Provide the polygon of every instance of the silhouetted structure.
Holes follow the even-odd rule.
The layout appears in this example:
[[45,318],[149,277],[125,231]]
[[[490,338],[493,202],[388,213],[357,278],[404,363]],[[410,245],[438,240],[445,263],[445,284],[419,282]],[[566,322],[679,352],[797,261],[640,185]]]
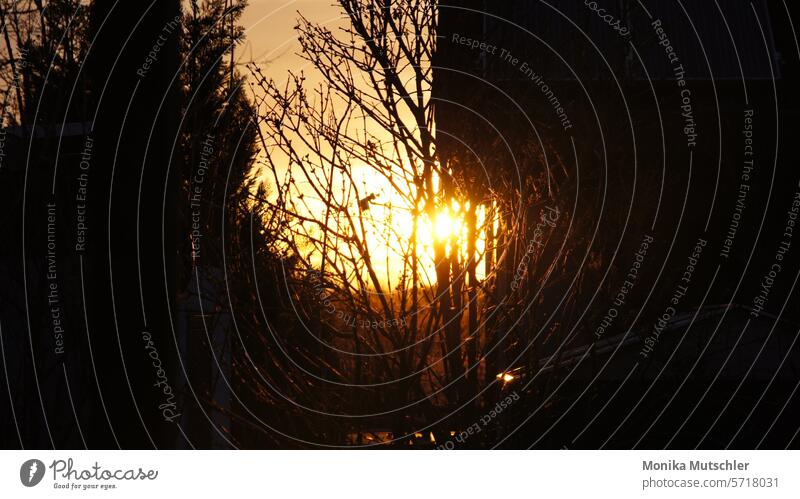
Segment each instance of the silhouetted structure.
[[[181,30],[178,1],[122,2],[98,0],[92,4],[93,45],[81,74],[76,75],[73,103],[62,122],[54,109],[24,126],[5,131],[7,156],[1,169],[6,236],[14,244],[4,245],[0,261],[6,277],[2,297],[3,357],[7,361],[10,407],[3,409],[3,447],[48,448],[149,448],[175,445],[180,407],[163,378],[174,384],[178,371],[172,310],[175,305],[175,224],[176,168],[172,161],[179,113],[177,37]],[[64,102],[71,90],[45,81],[39,90],[42,102]]]
[[92,18],[97,39],[89,63],[96,106],[93,127],[95,147],[89,218],[91,233],[86,250],[89,254],[88,326],[95,350],[104,409],[95,413],[93,446],[133,448],[174,445],[178,413],[174,382],[179,372],[174,328],[176,236],[175,223],[178,167],[174,162],[179,112],[178,75],[178,38],[181,29],[179,1],[171,0],[151,3],[96,1]]
[[[736,416],[703,439],[697,433],[703,422],[692,421],[674,440],[666,426],[639,442],[639,446],[695,446],[755,445],[752,433],[735,431],[752,408],[747,424],[764,432],[774,420],[778,426],[763,445],[784,446],[793,431],[788,409],[780,413],[794,386],[776,383],[759,399],[772,374],[785,381],[796,379],[797,356],[781,363],[780,349],[791,341],[792,324],[780,323],[763,355],[743,345],[763,339],[772,320],[755,312],[744,343],[737,343],[746,309],[736,306],[692,328],[666,323],[691,337],[691,348],[686,345],[672,353],[672,338],[641,364],[637,355],[678,288],[697,240],[706,241],[705,250],[675,308],[676,317],[708,304],[739,303],[751,308],[781,240],[798,181],[796,147],[781,148],[798,133],[797,53],[784,2],[755,2],[596,2],[601,14],[583,2],[564,2],[455,0],[441,5],[435,88],[438,130],[454,137],[444,154],[487,177],[488,188],[504,185],[544,202],[549,195],[516,179],[541,175],[561,189],[556,196],[569,211],[570,226],[557,228],[566,247],[546,247],[540,259],[563,258],[564,251],[576,257],[513,326],[498,353],[486,360],[496,372],[518,368],[529,393],[508,425],[526,424],[503,444],[507,446],[627,446],[636,444],[665,401],[659,398],[636,404],[646,393],[672,393],[683,379],[682,392],[670,409],[673,418],[688,415],[696,402],[705,400],[697,414],[719,413],[734,392],[729,412]],[[793,288],[790,275],[798,270],[795,255],[784,263],[784,280],[777,279],[765,310],[797,322],[797,311],[781,308]],[[622,286],[643,237],[654,239],[633,290],[614,311],[620,317],[608,321],[606,316]],[[613,398],[613,415],[573,443],[572,439]],[[714,348],[729,348],[733,355],[726,367],[697,347],[707,339]],[[723,382],[704,400],[708,374],[724,367]],[[520,240],[513,262],[519,262],[525,251],[526,233],[505,235]],[[580,375],[561,364],[563,357],[580,357]],[[499,289],[517,265],[512,263],[493,279]],[[720,321],[717,337],[707,335],[712,320]],[[569,295],[578,305],[566,310],[560,301]],[[761,367],[744,376],[741,369],[754,363]],[[599,339],[595,334],[603,322],[611,322]],[[683,369],[697,358],[698,370]],[[525,215],[536,220],[538,206]],[[617,349],[623,340],[636,346]],[[736,393],[733,380],[743,382]]]

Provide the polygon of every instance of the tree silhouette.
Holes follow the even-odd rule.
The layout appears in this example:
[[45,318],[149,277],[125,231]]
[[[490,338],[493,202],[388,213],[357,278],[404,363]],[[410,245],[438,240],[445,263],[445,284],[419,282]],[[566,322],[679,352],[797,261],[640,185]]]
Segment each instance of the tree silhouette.
[[[549,192],[542,188],[543,176],[534,166],[524,172],[525,185],[514,188],[506,178],[494,183],[479,179],[480,160],[455,147],[450,132],[437,127],[436,110],[446,103],[447,94],[434,92],[434,60],[440,58],[437,36],[438,6],[423,0],[343,0],[339,2],[347,24],[337,31],[318,25],[301,16],[297,28],[302,55],[323,82],[311,87],[302,73],[292,72],[285,83],[267,77],[257,65],[251,68],[255,81],[267,175],[277,190],[265,201],[275,220],[276,244],[296,257],[298,279],[316,281],[324,299],[312,301],[304,317],[319,330],[333,328],[333,344],[345,351],[345,376],[355,385],[386,383],[371,391],[375,405],[353,405],[353,411],[395,410],[402,415],[386,423],[397,438],[407,434],[415,420],[435,421],[438,414],[470,419],[469,406],[490,401],[495,395],[482,389],[497,382],[495,374],[506,367],[501,360],[487,363],[488,351],[508,348],[501,340],[518,305],[525,302],[529,286],[510,289],[514,271],[525,254],[526,235],[532,235]],[[542,267],[536,276],[547,275],[553,268]],[[525,189],[538,189],[536,196]]]

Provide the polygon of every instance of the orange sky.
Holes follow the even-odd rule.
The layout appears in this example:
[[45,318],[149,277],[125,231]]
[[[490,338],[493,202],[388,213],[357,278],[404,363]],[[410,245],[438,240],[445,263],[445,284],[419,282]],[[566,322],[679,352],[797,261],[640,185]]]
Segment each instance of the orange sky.
[[238,51],[237,60],[241,63],[252,60],[261,63],[265,73],[279,81],[283,80],[288,69],[298,70],[306,64],[295,55],[299,49],[294,30],[298,10],[313,21],[330,26],[335,26],[339,17],[339,8],[332,5],[334,0],[250,0],[242,18],[242,24],[246,30],[246,44]]
[[[333,5],[334,0],[251,0],[240,21],[246,31],[246,41],[235,56],[240,64],[251,61],[257,62],[266,76],[280,82],[286,81],[288,69],[297,72],[304,69],[308,88],[320,82],[322,78],[309,64],[296,55],[300,48],[294,30],[298,11],[311,21],[333,28],[343,25],[340,8]],[[413,224],[409,209],[397,208],[405,205],[402,198],[398,197],[391,185],[369,168],[363,167],[355,169],[355,176],[360,177],[365,187],[369,184],[369,192],[377,195],[377,204],[370,209],[369,218],[375,217],[375,226],[368,224],[368,234],[376,272],[384,283],[402,267],[400,252],[407,247]],[[443,210],[434,220],[424,220],[420,222],[419,244],[423,270],[431,277],[435,274],[432,257],[432,244],[435,237],[459,236],[463,229],[463,214],[450,216]],[[316,206],[311,190],[303,193],[307,202]],[[393,234],[385,234],[388,219]],[[422,276],[422,281],[428,284],[429,277]],[[265,181],[271,182],[271,176],[265,175]],[[479,251],[483,251],[483,240],[479,244]],[[240,66],[240,71],[247,75],[247,70]]]

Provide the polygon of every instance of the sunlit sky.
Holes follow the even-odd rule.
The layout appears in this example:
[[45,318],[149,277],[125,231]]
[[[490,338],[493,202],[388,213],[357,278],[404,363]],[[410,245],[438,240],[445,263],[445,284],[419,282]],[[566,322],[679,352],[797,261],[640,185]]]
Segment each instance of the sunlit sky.
[[[240,22],[246,30],[246,41],[235,56],[242,72],[247,73],[242,64],[249,62],[257,62],[266,76],[280,82],[286,79],[288,71],[304,71],[307,85],[312,86],[321,82],[321,78],[311,65],[298,56],[300,48],[294,28],[297,22],[298,12],[311,21],[334,29],[345,24],[339,7],[333,4],[334,0],[250,0]],[[380,202],[367,214],[377,222],[370,237],[377,263],[376,270],[386,283],[402,264],[399,256],[401,248],[395,247],[398,243],[387,243],[387,238],[392,239],[397,236],[407,241],[411,234],[413,222],[409,210],[397,210],[397,206],[402,204],[387,182],[365,167],[359,169],[355,176],[362,177],[365,184],[369,183]],[[432,221],[423,222],[419,236],[420,249],[427,257],[422,265],[425,273],[433,273],[433,265],[431,245],[435,237],[457,236],[464,227],[444,211]],[[395,236],[378,234],[387,231],[383,227],[386,221]],[[483,250],[483,241],[479,241],[479,251]],[[395,205],[395,209],[387,208],[386,204]]]
[[288,69],[298,70],[306,64],[296,55],[300,48],[294,30],[298,11],[310,20],[333,27],[338,24],[341,17],[339,8],[333,5],[332,0],[250,0],[242,18],[242,24],[246,30],[246,44],[237,56],[239,62],[255,61],[259,63],[267,75],[274,76],[276,80],[281,79]]

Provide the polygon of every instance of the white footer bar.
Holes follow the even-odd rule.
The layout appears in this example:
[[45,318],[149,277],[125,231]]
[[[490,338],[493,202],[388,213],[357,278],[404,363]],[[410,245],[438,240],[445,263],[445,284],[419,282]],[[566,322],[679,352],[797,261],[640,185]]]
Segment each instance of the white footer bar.
[[0,496],[19,498],[58,497],[100,497],[117,498],[166,497],[175,493],[185,497],[250,497],[255,494],[266,497],[382,498],[435,497],[482,498],[571,497],[586,494],[602,497],[719,497],[800,498],[800,454],[796,451],[731,451],[727,452],[653,451],[570,451],[137,451],[0,451]]

